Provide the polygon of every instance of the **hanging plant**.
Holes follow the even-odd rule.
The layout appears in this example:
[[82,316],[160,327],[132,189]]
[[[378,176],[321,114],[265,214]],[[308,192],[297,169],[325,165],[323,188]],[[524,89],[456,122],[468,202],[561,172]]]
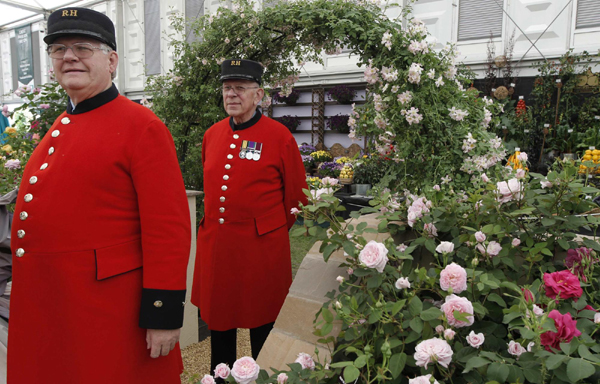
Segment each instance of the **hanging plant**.
[[293,89],[290,94],[286,96],[285,94],[281,95],[281,92],[274,92],[273,95],[273,99],[277,102],[281,103],[285,103],[287,105],[292,106],[296,105],[298,100],[300,96],[300,92],[295,89]]
[[329,100],[334,100],[341,104],[351,104],[357,94],[356,90],[345,85],[339,85],[332,88],[328,91],[328,96]]
[[276,120],[288,128],[291,132],[295,132],[300,124],[300,118],[297,116],[286,115],[279,117],[275,118],[275,121]]
[[341,114],[337,114],[337,115],[329,117],[327,121],[327,126],[330,130],[339,132],[340,133],[349,133],[349,127],[348,123],[349,119],[349,115]]

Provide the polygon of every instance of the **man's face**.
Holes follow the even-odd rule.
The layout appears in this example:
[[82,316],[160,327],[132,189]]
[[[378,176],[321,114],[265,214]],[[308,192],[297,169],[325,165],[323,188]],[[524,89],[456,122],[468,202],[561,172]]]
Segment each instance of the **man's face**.
[[[112,84],[111,73],[115,71],[118,61],[118,57],[116,52],[112,51],[108,53],[102,50],[98,50],[94,49],[93,55],[88,58],[79,58],[74,54],[72,49],[67,49],[63,59],[52,59],[54,71],[57,80],[74,102],[77,103],[90,98],[107,89]],[[97,40],[81,36],[70,36],[56,39],[53,44],[62,44],[68,47],[75,43],[88,43],[97,48],[101,47],[101,43]]]
[[[264,95],[264,91],[259,86],[256,82],[245,80],[227,80],[223,82],[223,88],[230,87],[234,89],[223,92],[223,99],[225,109],[229,116],[243,118],[249,115],[248,119],[241,119],[243,120],[247,120],[251,118],[258,104]],[[242,92],[235,91],[236,87],[242,87],[246,90]]]

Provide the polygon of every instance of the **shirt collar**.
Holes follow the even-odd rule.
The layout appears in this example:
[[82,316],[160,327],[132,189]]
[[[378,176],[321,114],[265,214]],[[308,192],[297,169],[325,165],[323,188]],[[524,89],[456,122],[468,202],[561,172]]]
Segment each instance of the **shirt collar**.
[[92,110],[102,106],[115,99],[119,94],[114,82],[111,87],[104,91],[96,95],[89,99],[87,99],[74,106],[72,102],[69,97],[67,108],[67,113],[74,115],[83,113],[88,112]]
[[256,124],[260,119],[262,117],[262,113],[258,110],[256,110],[255,113],[251,119],[241,124],[237,125],[234,122],[233,117],[230,117],[230,119],[229,124],[233,131],[236,131],[246,129]]

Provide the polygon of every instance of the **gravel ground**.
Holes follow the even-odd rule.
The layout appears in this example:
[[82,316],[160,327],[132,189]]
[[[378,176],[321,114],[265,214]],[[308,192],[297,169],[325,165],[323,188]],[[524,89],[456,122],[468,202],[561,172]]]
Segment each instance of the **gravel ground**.
[[[199,343],[193,344],[187,347],[182,350],[182,355],[184,367],[184,371],[181,377],[181,384],[197,383],[205,374],[209,374],[210,366],[210,338],[208,338]],[[237,336],[237,357],[251,356],[249,333],[248,329],[239,329]]]

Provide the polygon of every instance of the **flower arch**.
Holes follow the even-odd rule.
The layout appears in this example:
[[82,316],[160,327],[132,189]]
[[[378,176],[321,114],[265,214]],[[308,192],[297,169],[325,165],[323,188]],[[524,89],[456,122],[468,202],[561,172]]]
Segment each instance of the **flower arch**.
[[[350,136],[368,136],[370,149],[390,160],[389,175],[383,182],[411,187],[438,184],[443,176],[452,175],[456,184],[468,184],[471,175],[496,164],[503,156],[502,148],[486,130],[498,108],[493,102],[479,100],[477,92],[465,92],[464,87],[470,80],[469,73],[458,68],[455,63],[456,53],[451,46],[437,51],[422,22],[414,21],[406,23],[410,9],[406,6],[396,20],[386,16],[386,9],[371,0],[328,0],[283,2],[274,7],[257,10],[249,0],[237,0],[232,10],[221,8],[217,14],[200,18],[190,25],[182,17],[174,16],[173,24],[177,33],[200,36],[197,42],[172,41],[175,58],[174,68],[168,75],[149,78],[147,90],[152,96],[152,108],[171,130],[175,140],[185,181],[189,187],[199,188],[203,185],[200,157],[202,135],[211,125],[224,117],[219,83],[220,63],[226,58],[237,57],[260,61],[265,67],[264,81],[267,87],[289,92],[299,73],[295,64],[308,61],[321,62],[321,53],[341,52],[342,47],[359,57],[358,65],[365,67],[365,79],[368,84],[367,102],[360,109],[354,110],[350,120],[351,129]],[[470,156],[465,162],[465,152]]]

